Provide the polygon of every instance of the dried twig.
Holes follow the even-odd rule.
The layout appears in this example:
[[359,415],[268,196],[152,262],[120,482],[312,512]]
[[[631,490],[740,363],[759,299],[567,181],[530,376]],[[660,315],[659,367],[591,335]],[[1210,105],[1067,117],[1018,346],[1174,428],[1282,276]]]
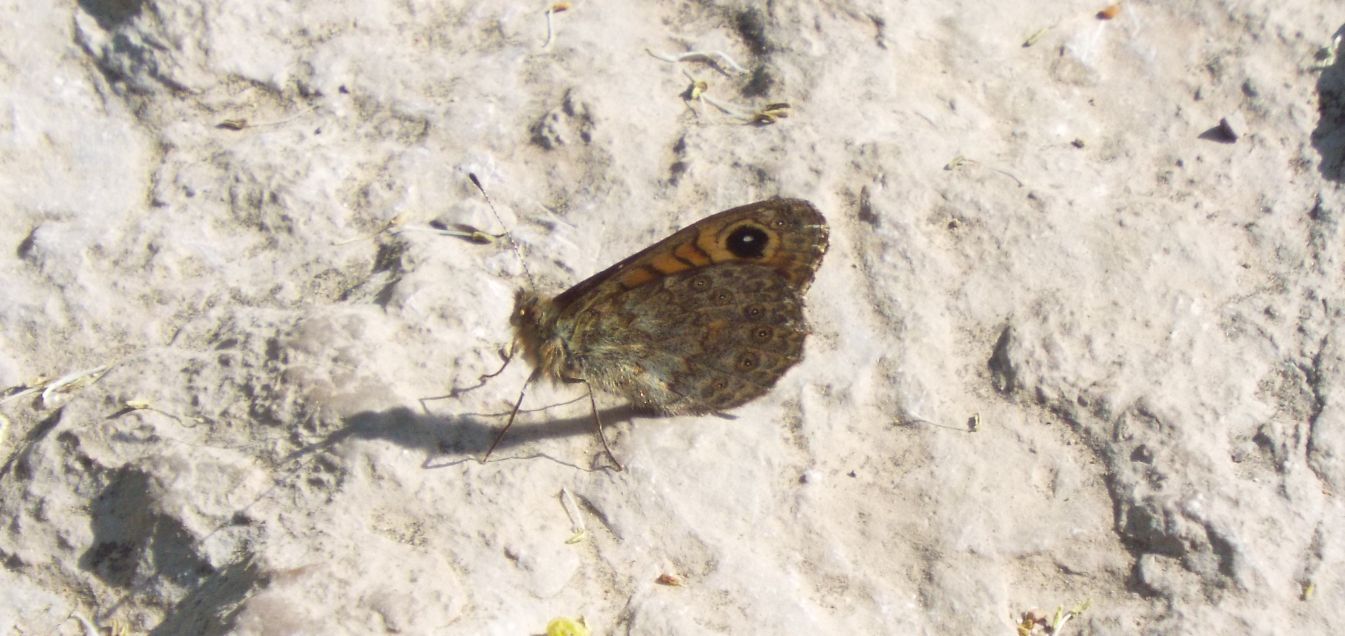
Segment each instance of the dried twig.
[[558,14],[568,10],[573,6],[568,2],[555,2],[545,12],[547,32],[542,48],[547,48],[553,40],[554,32],[552,18],[553,14]]
[[728,54],[722,51],[691,51],[679,54],[660,54],[646,48],[646,52],[657,59],[673,63],[678,63],[690,60],[696,60],[707,61],[718,68],[714,60],[720,60],[738,74],[748,74],[747,70],[734,61]]
[[582,516],[571,494],[568,489],[563,487],[561,491],[560,499],[563,507],[571,523],[571,535],[566,541],[567,544],[573,544],[585,541],[587,532]]

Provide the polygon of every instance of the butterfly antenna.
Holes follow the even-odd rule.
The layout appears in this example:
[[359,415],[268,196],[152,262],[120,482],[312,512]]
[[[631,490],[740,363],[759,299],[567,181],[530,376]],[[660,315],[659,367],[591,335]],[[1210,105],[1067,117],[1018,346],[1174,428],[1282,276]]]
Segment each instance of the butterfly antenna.
[[[512,233],[506,229],[504,233],[507,237],[512,250],[518,259],[521,265],[529,284],[530,289],[536,289],[535,281],[523,257],[520,247],[513,237]],[[469,172],[468,177],[481,194],[490,208],[493,215],[502,228],[506,226],[495,207],[490,197],[475,174]]]

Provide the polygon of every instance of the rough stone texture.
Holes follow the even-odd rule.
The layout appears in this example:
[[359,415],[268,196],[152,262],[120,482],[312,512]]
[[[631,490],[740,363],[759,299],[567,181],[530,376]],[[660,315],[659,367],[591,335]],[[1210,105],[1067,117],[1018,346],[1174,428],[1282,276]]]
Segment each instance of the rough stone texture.
[[[541,633],[551,617],[583,615],[596,633],[1008,633],[1022,611],[1092,602],[1067,633],[1345,633],[1345,232],[1345,56],[1328,51],[1345,13],[1328,2],[1127,3],[1107,22],[1085,3],[579,3],[555,16],[549,45],[543,3],[86,1],[2,5],[0,65],[0,384],[8,390],[0,446],[0,626],[6,634],[77,634],[96,626],[154,633]],[[810,294],[807,357],[767,396],[724,418],[644,418],[600,397],[625,473],[607,471],[585,401],[524,414],[488,464],[477,464],[528,372],[518,364],[475,390],[421,405],[496,368],[516,287],[559,290],[712,211],[775,195],[810,198],[830,218],[833,245]],[[709,83],[704,96],[744,111],[788,101],[791,116],[758,127],[700,101],[683,71]],[[513,233],[523,250],[459,240],[435,230],[460,224]],[[21,387],[108,364],[98,382],[42,397]],[[574,387],[534,387],[524,405],[536,408],[583,397]],[[735,61],[666,63],[645,52],[724,51]],[[571,492],[586,535],[577,543],[560,492]],[[478,174],[500,211],[498,221],[466,177]],[[681,576],[682,588],[656,584],[663,573]],[[1206,133],[1233,121],[1236,139]]]

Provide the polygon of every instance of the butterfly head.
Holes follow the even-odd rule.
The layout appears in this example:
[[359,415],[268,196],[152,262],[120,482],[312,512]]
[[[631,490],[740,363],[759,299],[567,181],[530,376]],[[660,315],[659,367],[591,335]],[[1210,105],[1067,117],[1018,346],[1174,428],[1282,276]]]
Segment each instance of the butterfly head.
[[510,320],[513,327],[517,330],[538,326],[541,311],[542,299],[535,291],[522,289],[516,292],[514,308]]
[[514,309],[510,321],[515,333],[516,346],[521,350],[526,360],[535,368],[539,368],[552,377],[560,377],[565,366],[564,345],[556,332],[556,313],[555,304],[551,299],[545,298],[530,289],[523,289],[516,292]]

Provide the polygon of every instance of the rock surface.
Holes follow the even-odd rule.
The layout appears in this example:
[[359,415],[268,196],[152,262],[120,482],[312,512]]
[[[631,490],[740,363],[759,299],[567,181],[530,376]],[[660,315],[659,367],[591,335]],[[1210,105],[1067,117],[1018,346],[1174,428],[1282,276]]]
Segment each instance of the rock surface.
[[[594,633],[1011,633],[1024,612],[1090,604],[1064,633],[1345,633],[1345,194],[1345,51],[1333,52],[1345,13],[1324,2],[1125,3],[1109,21],[1085,3],[578,3],[547,18],[545,4],[84,0],[5,6],[1,68],[0,384],[3,388],[0,490],[0,626],[6,634],[79,634],[94,626],[152,633],[542,633],[551,618],[582,615]],[[472,391],[426,403],[497,368],[515,290],[530,283],[552,294],[711,212],[775,195],[809,198],[829,217],[832,247],[807,298],[813,330],[804,361],[734,418],[632,416],[611,396],[599,396],[624,473],[609,470],[580,388],[533,386],[521,417],[488,464],[478,464],[529,372],[519,363]],[[522,259],[504,241],[466,242],[440,231],[460,224],[515,236]],[[788,116],[745,121],[771,103],[788,103]],[[500,210],[498,221],[467,177],[476,173]],[[1219,121],[1236,122],[1235,139],[1201,136]]]

